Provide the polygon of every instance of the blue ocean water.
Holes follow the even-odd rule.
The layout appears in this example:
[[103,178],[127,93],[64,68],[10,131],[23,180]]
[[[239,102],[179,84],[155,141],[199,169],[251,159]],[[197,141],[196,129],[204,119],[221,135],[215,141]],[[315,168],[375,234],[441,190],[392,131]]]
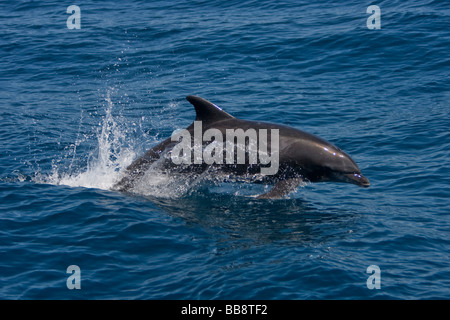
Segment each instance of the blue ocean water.
[[[84,1],[77,3],[54,1],[18,1],[0,3],[0,299],[450,299],[450,117],[450,3],[436,0],[363,2],[354,0],[334,1],[171,1]],[[372,184],[367,190],[348,184],[327,183],[307,184],[283,200],[258,200],[249,196],[258,188],[242,184],[203,185],[202,181],[182,185],[157,174],[143,194],[124,194],[110,190],[128,164],[177,129],[187,127],[195,117],[194,110],[184,97],[190,94],[202,96],[237,117],[286,124],[317,135],[339,146],[353,157]],[[379,5],[381,29],[368,29],[368,5]],[[68,290],[69,265],[79,265],[81,289]],[[80,29],[69,29],[67,6],[80,6]],[[369,289],[367,267],[379,266],[380,289]]]

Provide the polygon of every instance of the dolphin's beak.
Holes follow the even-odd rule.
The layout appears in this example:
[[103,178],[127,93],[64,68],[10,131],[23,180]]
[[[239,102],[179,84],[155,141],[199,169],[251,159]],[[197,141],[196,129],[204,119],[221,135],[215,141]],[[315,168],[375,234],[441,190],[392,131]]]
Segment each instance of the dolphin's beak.
[[349,182],[357,185],[361,187],[368,187],[370,186],[370,182],[368,178],[359,173],[351,173],[347,174],[343,174],[343,175],[346,179]]

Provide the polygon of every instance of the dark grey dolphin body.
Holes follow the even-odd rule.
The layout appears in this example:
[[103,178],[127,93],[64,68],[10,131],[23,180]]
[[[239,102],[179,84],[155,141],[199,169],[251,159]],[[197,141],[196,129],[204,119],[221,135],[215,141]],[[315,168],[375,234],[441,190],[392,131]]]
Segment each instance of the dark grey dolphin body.
[[[121,191],[128,191],[133,188],[135,181],[143,176],[153,163],[163,160],[165,169],[189,174],[202,172],[212,167],[219,172],[229,174],[246,179],[250,182],[258,182],[275,184],[273,188],[268,192],[258,196],[258,198],[280,198],[297,188],[302,181],[317,182],[323,182],[327,181],[352,183],[362,187],[368,187],[370,184],[368,179],[362,175],[357,165],[348,154],[330,143],[316,136],[288,126],[256,121],[250,121],[235,118],[207,100],[196,96],[189,96],[185,98],[196,108],[196,121],[202,121],[202,133],[211,128],[218,129],[224,136],[227,129],[252,129],[256,130],[263,129],[279,129],[279,166],[276,174],[263,176],[253,179],[264,165],[258,164],[209,164],[204,163],[178,166],[174,165],[167,156],[178,142],[169,138],[157,145],[132,163],[127,169],[124,178],[116,184],[114,188]],[[186,130],[194,135],[194,122]],[[270,139],[268,139],[268,150],[271,146]]]

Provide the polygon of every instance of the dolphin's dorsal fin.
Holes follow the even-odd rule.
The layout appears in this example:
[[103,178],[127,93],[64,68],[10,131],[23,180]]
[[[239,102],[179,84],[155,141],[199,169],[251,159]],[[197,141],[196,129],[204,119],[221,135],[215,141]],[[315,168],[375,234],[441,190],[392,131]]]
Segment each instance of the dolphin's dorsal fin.
[[218,121],[226,119],[235,118],[224,111],[216,105],[200,97],[191,95],[185,98],[195,107],[196,113],[196,121]]

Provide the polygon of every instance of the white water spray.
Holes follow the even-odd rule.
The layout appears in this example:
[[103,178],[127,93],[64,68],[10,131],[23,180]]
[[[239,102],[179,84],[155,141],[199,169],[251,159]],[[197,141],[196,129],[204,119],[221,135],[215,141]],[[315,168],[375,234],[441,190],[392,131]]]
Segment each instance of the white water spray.
[[121,173],[133,160],[137,156],[132,147],[126,141],[126,127],[113,117],[112,112],[114,105],[110,96],[109,90],[105,99],[107,103],[105,111],[105,115],[102,120],[101,126],[97,132],[97,148],[89,154],[86,168],[77,170],[73,165],[77,155],[76,149],[80,142],[76,142],[73,147],[73,158],[68,168],[63,168],[59,165],[53,165],[52,174],[43,181],[47,183],[77,187],[97,188],[106,190],[111,189],[114,184],[120,179]]

